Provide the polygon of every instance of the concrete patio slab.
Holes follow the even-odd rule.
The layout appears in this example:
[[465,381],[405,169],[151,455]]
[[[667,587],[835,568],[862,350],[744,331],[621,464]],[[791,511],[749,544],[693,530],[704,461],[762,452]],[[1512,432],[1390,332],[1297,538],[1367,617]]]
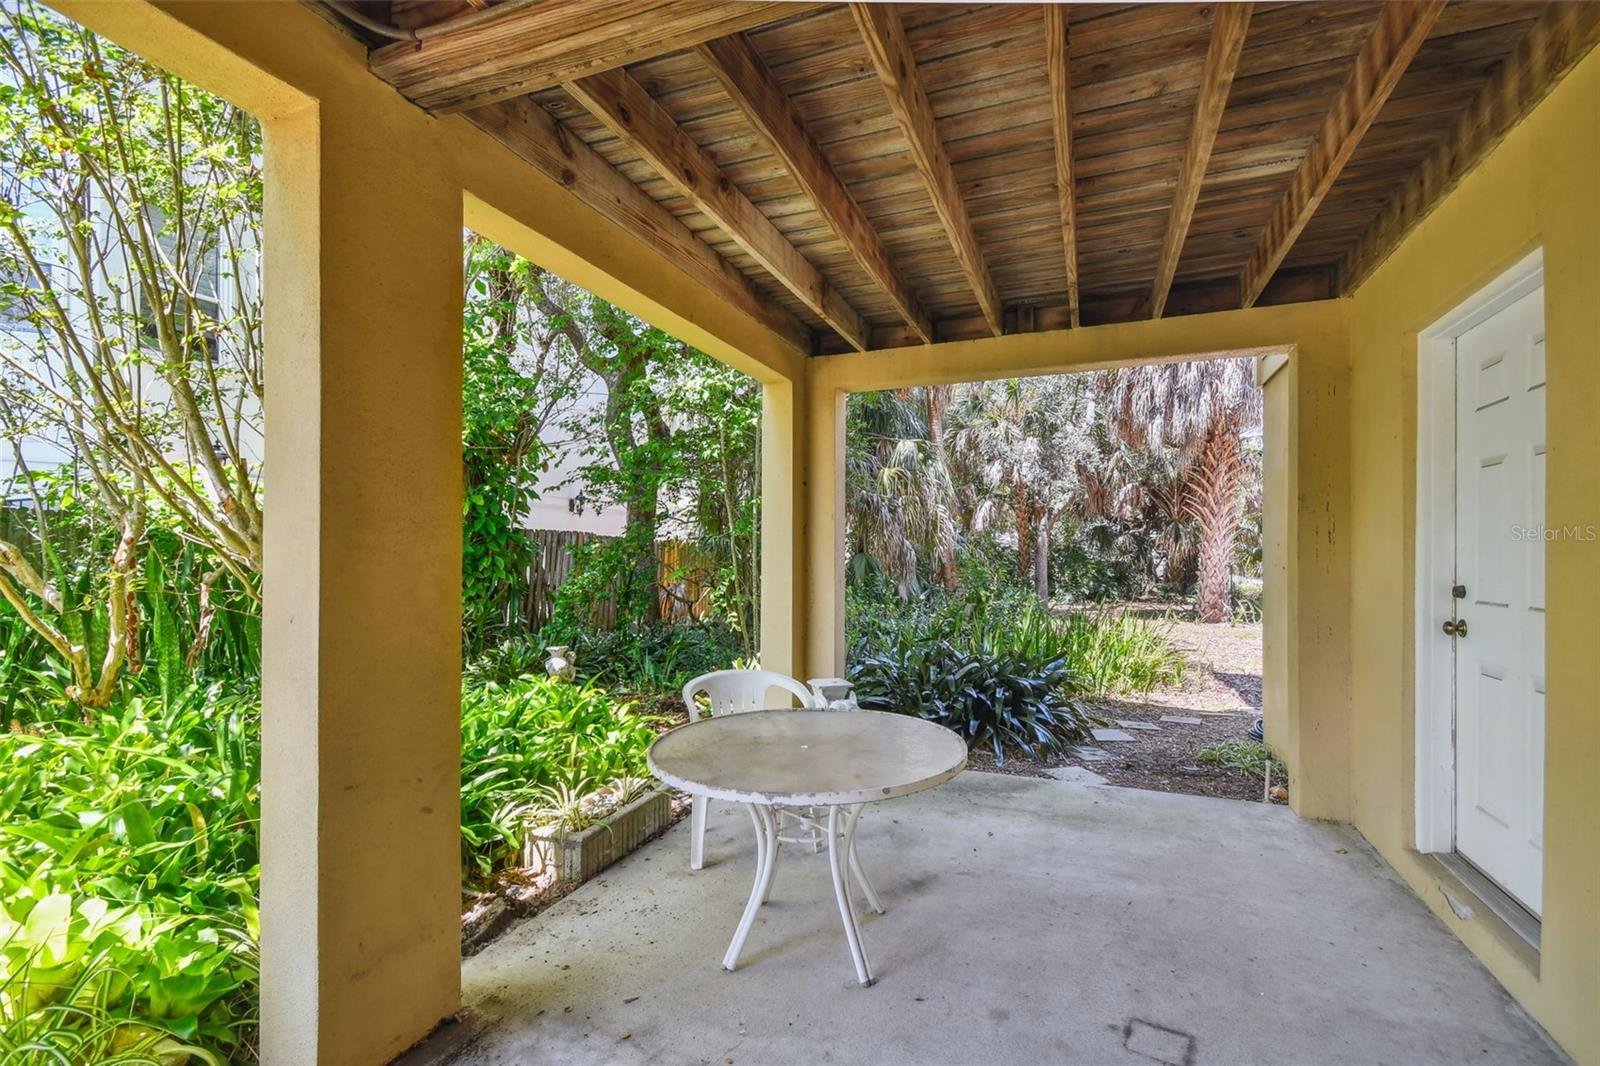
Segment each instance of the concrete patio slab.
[[737,973],[718,965],[749,888],[753,851],[747,815],[729,806],[711,808],[706,870],[689,872],[686,822],[536,917],[521,922],[464,965],[464,1017],[400,1060],[410,1066],[450,1063],[1095,1063],[1188,1066],[1255,1063],[1549,1063],[1563,1061],[1491,977],[1351,829],[1299,820],[1284,807],[969,772],[943,788],[881,804],[863,817],[859,846],[889,913],[863,916],[864,938],[880,982],[869,989],[855,984],[823,856],[784,853],[772,899],[757,920]]
[[1132,734],[1120,729],[1101,727],[1103,728],[1093,728],[1091,732],[1095,740],[1103,743],[1108,742],[1130,742],[1135,739]]

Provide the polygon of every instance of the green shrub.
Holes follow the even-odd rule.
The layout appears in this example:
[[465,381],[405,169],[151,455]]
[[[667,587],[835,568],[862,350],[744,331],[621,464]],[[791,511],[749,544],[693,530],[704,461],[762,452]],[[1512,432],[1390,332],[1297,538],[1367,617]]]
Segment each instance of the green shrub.
[[708,672],[732,668],[740,660],[742,647],[738,633],[723,623],[627,625],[611,630],[580,630],[575,642],[576,667],[579,680],[618,691],[633,693],[676,693],[691,679]]
[[[227,1059],[246,1053],[256,1010],[258,913],[259,715],[254,695],[213,689],[189,688],[169,701],[133,695],[88,722],[69,716],[0,736],[0,1048],[48,1032],[55,1039],[113,1039],[94,1028],[115,1021],[118,1054],[143,1040],[171,1038],[208,1047]],[[158,1037],[139,1029],[130,1019],[155,1027]]]
[[1246,777],[1264,778],[1269,763],[1273,758],[1271,750],[1259,742],[1245,738],[1235,738],[1205,746],[1197,752],[1196,759],[1200,764],[1217,766],[1236,771]]
[[524,635],[508,638],[488,648],[463,666],[463,683],[470,688],[492,683],[502,685],[509,684],[523,677],[544,675],[548,649],[538,635]]
[[1072,742],[1087,739],[1090,720],[1081,705],[1064,693],[1071,674],[1062,660],[1034,663],[1013,652],[991,652],[958,647],[947,639],[926,640],[913,633],[904,633],[851,664],[850,673],[862,708],[914,715],[952,728],[972,746],[988,743],[1000,764],[1008,747],[1033,755],[1051,753]]
[[1065,665],[1067,678],[1062,687],[1071,695],[1090,696],[1142,693],[1183,680],[1184,662],[1153,623],[1128,613],[1106,611],[1053,614],[1030,592],[1008,592],[995,596],[980,590],[954,595],[932,593],[904,605],[847,594],[847,640],[851,662],[882,651],[894,643],[943,640],[988,657],[1010,656],[1038,667],[1058,659]]
[[631,705],[617,705],[606,693],[594,687],[533,676],[504,684],[490,683],[464,689],[462,701],[462,763],[461,810],[463,867],[468,875],[486,878],[514,859],[531,815],[545,803],[552,789],[571,791],[647,774],[646,753],[656,734],[657,719],[632,713]]

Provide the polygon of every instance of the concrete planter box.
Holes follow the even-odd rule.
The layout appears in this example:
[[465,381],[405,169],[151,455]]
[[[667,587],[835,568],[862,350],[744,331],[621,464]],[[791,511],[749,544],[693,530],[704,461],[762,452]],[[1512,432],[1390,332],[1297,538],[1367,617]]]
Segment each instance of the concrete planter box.
[[670,825],[670,791],[659,786],[609,815],[596,825],[576,833],[565,833],[551,826],[531,830],[524,844],[524,860],[527,865],[553,865],[559,883],[577,884],[587,880],[665,830]]

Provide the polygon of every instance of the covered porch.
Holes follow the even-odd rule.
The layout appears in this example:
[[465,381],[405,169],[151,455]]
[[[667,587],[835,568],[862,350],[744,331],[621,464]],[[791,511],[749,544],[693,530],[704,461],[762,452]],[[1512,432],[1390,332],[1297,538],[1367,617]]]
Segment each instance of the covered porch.
[[724,807],[708,838],[708,866],[691,873],[684,824],[541,915],[523,922],[463,965],[463,1015],[399,1061],[409,1066],[460,1063],[837,1063],[1258,1062],[1558,1063],[1563,1059],[1483,968],[1349,826],[1300,820],[1281,807],[970,772],[941,789],[879,805],[865,817],[859,840],[888,911],[862,923],[880,984],[858,987],[834,910],[825,854],[787,858],[736,973],[717,966],[752,870],[749,824],[741,811]]
[[[365,1063],[392,1060],[467,1007],[419,1056],[525,1062],[535,1041],[571,1060],[861,1058],[896,1033],[907,1058],[1404,1059],[1543,1061],[1554,1056],[1511,999],[1577,1059],[1600,1057],[1600,843],[1592,818],[1600,755],[1600,561],[1592,532],[1547,541],[1540,934],[1530,942],[1441,866],[1421,812],[1430,709],[1418,698],[1418,656],[1451,600],[1418,582],[1419,334],[1539,250],[1546,294],[1549,446],[1541,528],[1592,531],[1600,510],[1600,256],[1599,4],[1534,2],[1245,5],[922,5],[711,2],[52,0],[65,14],[256,114],[264,128],[268,516],[265,579],[262,1051],[268,1063]],[[723,901],[747,890],[744,852],[690,880],[672,834],[465,967],[458,955],[462,227],[489,237],[763,383],[761,665],[806,678],[843,670],[843,407],[850,392],[1228,355],[1256,357],[1265,398],[1265,707],[1268,737],[1290,770],[1293,813],[975,776],[869,818],[863,842],[896,867],[890,914],[865,924],[889,980],[865,992],[851,986],[828,913],[795,862],[742,974],[715,972]],[[584,913],[604,893],[637,920]]]

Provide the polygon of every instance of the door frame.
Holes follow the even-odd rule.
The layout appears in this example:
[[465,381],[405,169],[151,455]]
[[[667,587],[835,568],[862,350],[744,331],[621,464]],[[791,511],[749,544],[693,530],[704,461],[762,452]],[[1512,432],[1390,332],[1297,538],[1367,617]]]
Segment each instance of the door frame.
[[1414,607],[1415,845],[1418,852],[1447,854],[1455,851],[1455,797],[1454,664],[1452,642],[1439,639],[1442,624],[1452,616],[1455,551],[1456,342],[1460,336],[1544,285],[1543,252],[1538,248],[1418,334],[1417,377],[1418,428],[1417,432]]

